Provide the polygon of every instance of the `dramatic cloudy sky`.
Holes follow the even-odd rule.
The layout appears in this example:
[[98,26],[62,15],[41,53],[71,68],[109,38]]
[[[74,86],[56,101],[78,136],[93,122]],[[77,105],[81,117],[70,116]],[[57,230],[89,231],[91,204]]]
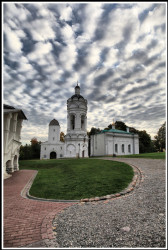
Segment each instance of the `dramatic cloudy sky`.
[[115,120],[122,121],[128,125],[140,130],[146,130],[153,137],[165,120],[166,98],[166,7],[166,3],[144,2],[122,3],[86,2],[72,3],[68,2],[60,3],[38,2],[10,3],[3,3],[3,29],[4,33],[3,48],[4,52],[3,61],[3,83],[4,103],[23,110],[29,121],[23,121],[22,136],[22,144],[29,143],[31,138],[36,136],[38,140],[43,141],[47,140],[49,122],[54,118],[58,120],[61,126],[61,130],[66,134],[67,122],[67,99],[74,94],[74,88],[78,80],[81,88],[81,93],[88,101],[88,132],[92,126],[103,129]]

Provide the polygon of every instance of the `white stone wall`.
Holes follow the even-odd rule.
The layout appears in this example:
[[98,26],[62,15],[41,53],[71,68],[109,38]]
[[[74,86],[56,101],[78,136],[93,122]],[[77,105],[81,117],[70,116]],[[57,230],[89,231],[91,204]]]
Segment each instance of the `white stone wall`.
[[50,159],[50,154],[51,152],[55,152],[56,154],[56,158],[63,158],[64,156],[64,144],[63,142],[59,142],[55,144],[50,144],[49,142],[45,142],[41,144],[40,159]]
[[57,125],[52,126],[54,125],[49,125],[48,136],[48,142],[56,144],[54,143],[56,143],[60,141],[60,127],[61,126]]
[[10,112],[4,114],[4,124],[3,131],[4,129],[3,148],[3,168],[4,178],[7,178],[11,176],[10,174],[15,171],[18,171],[19,169],[19,162],[18,164],[19,156],[19,152],[21,144],[20,140],[21,138],[21,133],[22,123],[23,119],[19,119],[18,116],[18,112]]
[[91,135],[91,156],[99,156],[107,154],[105,152],[105,134],[97,134],[95,135]]
[[139,154],[139,140],[138,136],[134,136],[134,154]]
[[51,152],[55,152],[56,156],[55,158],[62,158],[64,157],[64,153],[65,149],[64,150],[65,144],[65,143],[60,141],[60,126],[58,125],[49,125],[48,134],[48,141],[46,142],[41,143],[40,158],[41,159],[50,159],[51,157]]
[[65,151],[64,153],[65,157],[69,158],[74,157],[88,157],[88,137],[85,137],[85,139],[83,139],[83,135],[78,135],[78,138],[75,133],[73,136],[72,134],[70,138],[68,134],[65,138]]

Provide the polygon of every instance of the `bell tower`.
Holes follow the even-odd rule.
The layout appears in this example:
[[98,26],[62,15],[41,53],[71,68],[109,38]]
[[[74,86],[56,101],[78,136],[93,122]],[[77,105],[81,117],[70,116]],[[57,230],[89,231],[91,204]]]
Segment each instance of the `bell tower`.
[[87,125],[87,101],[84,97],[80,95],[80,86],[78,86],[78,82],[75,88],[75,93],[72,97],[67,100],[67,133],[65,137],[65,157],[88,157],[88,146]]

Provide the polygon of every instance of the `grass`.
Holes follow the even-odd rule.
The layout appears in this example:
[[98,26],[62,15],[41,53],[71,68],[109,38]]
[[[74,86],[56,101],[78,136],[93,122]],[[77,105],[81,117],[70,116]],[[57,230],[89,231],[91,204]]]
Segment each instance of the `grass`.
[[130,155],[118,156],[116,157],[129,158],[142,158],[157,159],[165,159],[165,152],[156,152],[154,153],[148,153],[138,154]]
[[62,159],[58,160],[23,160],[19,162],[20,166],[20,169],[31,169],[38,170],[38,173],[29,192],[31,196],[32,195],[36,197],[52,199],[78,200],[84,198],[89,198],[99,196],[103,196],[109,194],[117,193],[121,191],[126,188],[131,181],[133,177],[133,172],[132,168],[128,165],[124,163],[112,161],[97,159],[72,159],[68,160]]
[[[118,155],[115,157],[122,158],[142,158],[157,159],[165,159],[166,155],[165,156],[165,152],[156,152],[154,153],[143,153],[139,154],[125,155]],[[104,157],[114,157],[111,155],[107,155],[109,156],[94,156],[91,158]]]

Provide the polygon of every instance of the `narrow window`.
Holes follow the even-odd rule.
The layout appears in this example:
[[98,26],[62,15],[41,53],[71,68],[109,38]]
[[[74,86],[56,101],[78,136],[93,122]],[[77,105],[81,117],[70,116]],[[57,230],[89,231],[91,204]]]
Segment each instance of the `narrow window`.
[[46,146],[45,149],[46,151]]
[[115,151],[117,154],[118,150],[118,146],[119,145],[115,144]]
[[131,153],[131,145],[129,143],[128,148],[128,152]]
[[55,139],[53,136],[53,141]]
[[124,153],[124,144],[122,144],[122,153]]
[[73,114],[71,117],[71,129],[74,130],[75,128],[75,116]]

